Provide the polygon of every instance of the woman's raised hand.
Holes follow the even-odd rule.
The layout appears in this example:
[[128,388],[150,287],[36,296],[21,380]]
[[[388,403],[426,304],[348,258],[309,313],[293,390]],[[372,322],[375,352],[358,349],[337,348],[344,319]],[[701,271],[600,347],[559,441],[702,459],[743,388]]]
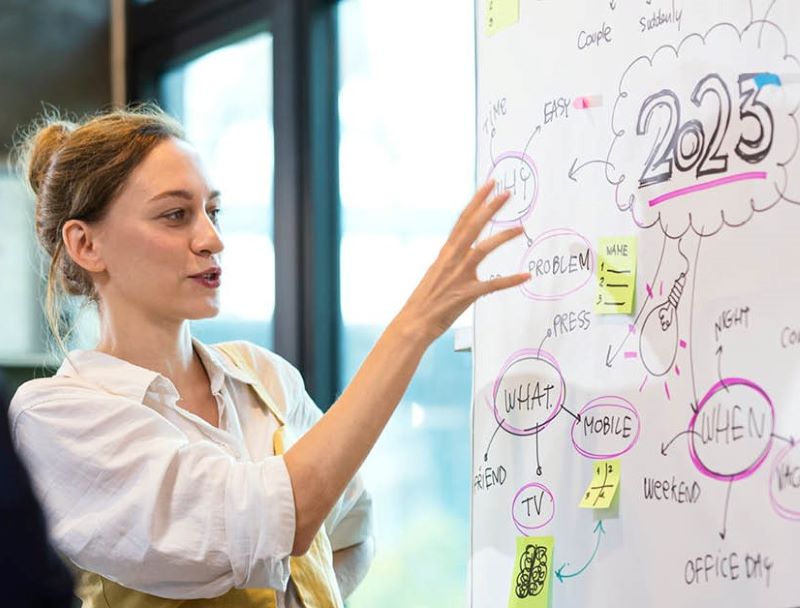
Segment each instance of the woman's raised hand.
[[432,341],[446,331],[471,303],[483,295],[520,285],[530,278],[530,273],[520,273],[482,281],[477,278],[477,267],[486,256],[504,243],[522,234],[525,230],[520,226],[504,230],[476,243],[478,236],[489,221],[509,199],[510,193],[506,191],[486,202],[494,187],[494,180],[490,180],[479,189],[463,211],[439,254],[398,315],[409,326],[414,328],[419,337]]
[[507,192],[486,202],[494,186],[491,181],[480,188],[463,212],[438,256],[395,319],[383,333],[343,393],[317,424],[294,444],[284,456],[292,483],[295,503],[295,528],[294,555],[304,553],[332,507],[375,443],[405,391],[425,351],[433,340],[443,333],[468,306],[480,296],[521,284],[530,277],[528,272],[484,281],[477,279],[476,267],[490,252],[523,232],[522,226],[505,230],[479,242],[475,242],[488,221],[508,200]]

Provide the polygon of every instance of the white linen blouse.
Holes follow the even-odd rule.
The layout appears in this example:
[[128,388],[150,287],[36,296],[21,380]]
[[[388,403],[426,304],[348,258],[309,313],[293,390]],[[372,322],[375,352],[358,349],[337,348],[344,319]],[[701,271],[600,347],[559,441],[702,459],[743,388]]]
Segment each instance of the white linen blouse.
[[[181,407],[176,387],[165,376],[96,350],[73,350],[53,377],[27,381],[17,391],[8,410],[14,443],[31,476],[35,491],[43,506],[53,541],[61,552],[82,569],[98,573],[122,585],[162,597],[189,599],[220,596],[231,588],[270,587],[279,590],[278,606],[290,608],[298,603],[289,578],[289,557],[295,533],[294,495],[283,456],[274,454],[272,437],[280,425],[247,385],[254,380],[237,368],[225,355],[193,338],[193,344],[206,369],[219,411],[219,429]],[[276,354],[246,341],[237,344],[253,363],[261,382],[286,420],[286,447],[315,424],[322,414],[309,397],[298,371]],[[358,544],[371,535],[371,499],[356,475],[324,523],[334,550]]]

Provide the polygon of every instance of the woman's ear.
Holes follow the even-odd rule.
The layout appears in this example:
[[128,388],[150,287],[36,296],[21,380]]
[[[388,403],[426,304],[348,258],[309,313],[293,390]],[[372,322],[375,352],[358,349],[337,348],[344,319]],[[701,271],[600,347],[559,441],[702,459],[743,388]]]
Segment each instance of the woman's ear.
[[90,225],[83,221],[73,219],[66,222],[62,229],[62,236],[66,252],[78,266],[91,273],[97,273],[105,270],[106,266],[100,254],[95,233]]

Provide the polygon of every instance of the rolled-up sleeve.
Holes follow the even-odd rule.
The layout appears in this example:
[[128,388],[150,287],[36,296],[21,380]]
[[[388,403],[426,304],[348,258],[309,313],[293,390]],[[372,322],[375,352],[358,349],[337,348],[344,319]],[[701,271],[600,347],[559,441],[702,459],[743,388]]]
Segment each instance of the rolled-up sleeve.
[[[226,536],[235,586],[240,588],[265,586],[284,589],[289,578],[288,557],[293,547],[295,532],[295,508],[290,479],[283,456],[269,457],[259,463],[241,463],[229,475],[226,489],[225,512],[227,532]],[[265,526],[253,526],[253,519],[266,518]]]
[[[261,347],[247,342],[240,342],[239,345],[256,374],[258,379],[277,402],[279,409],[284,412],[287,426],[287,446],[299,438],[319,421],[323,413],[307,393],[302,377],[297,369],[280,356]],[[372,534],[372,501],[360,474],[356,474],[349,483],[327,517],[324,525],[334,551],[358,544],[368,539]]]
[[[355,501],[346,501],[346,494],[340,501],[339,512],[334,511],[326,522],[326,529],[328,533],[333,551],[339,550],[359,544],[371,537],[373,533],[372,524],[372,499],[367,490],[362,488]],[[351,485],[361,486],[360,480],[354,480]],[[334,514],[339,516],[334,518]]]
[[273,456],[258,462],[241,462],[212,441],[190,441],[180,430],[148,407],[131,400],[86,389],[60,392],[19,390],[9,412],[15,443],[31,474],[38,497],[43,504],[54,542],[78,567],[101,574],[122,585],[163,597],[188,599],[219,596],[233,587],[267,587],[285,589],[289,575],[289,559],[295,532],[294,498],[283,457]]
[[[365,487],[361,476],[358,472],[350,481],[325,520],[325,528],[334,551],[346,548],[360,543],[368,539],[372,534],[372,499]],[[300,437],[319,421],[323,414],[306,390],[300,374],[292,367],[287,373],[291,379],[290,383],[293,389],[292,405],[287,420],[296,436]]]

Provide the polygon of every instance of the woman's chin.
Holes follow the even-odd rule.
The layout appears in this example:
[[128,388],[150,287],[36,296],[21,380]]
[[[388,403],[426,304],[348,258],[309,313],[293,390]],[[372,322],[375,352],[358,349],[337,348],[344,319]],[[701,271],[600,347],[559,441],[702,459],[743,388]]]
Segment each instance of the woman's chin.
[[212,318],[218,316],[220,311],[220,307],[218,303],[200,307],[196,307],[186,312],[184,316],[187,320],[199,320]]

